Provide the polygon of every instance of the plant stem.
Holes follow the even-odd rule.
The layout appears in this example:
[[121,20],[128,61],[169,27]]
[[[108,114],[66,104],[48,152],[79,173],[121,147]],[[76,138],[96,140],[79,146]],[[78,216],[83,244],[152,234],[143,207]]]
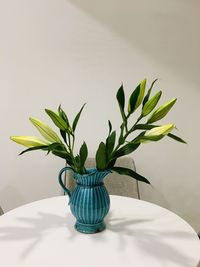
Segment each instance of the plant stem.
[[70,134],[68,134],[68,137],[69,147],[71,150],[71,141]]
[[72,151],[73,153],[75,142],[75,137],[73,133],[72,146]]
[[128,131],[127,123],[128,121],[129,116],[130,118],[131,113],[129,113],[126,117],[125,122],[124,120],[125,124],[126,134]]
[[[141,114],[135,123],[129,131],[127,128],[126,133],[123,137],[123,132],[124,128],[123,125],[124,121],[120,127],[121,129],[120,137],[121,135],[124,141],[122,143],[118,142],[118,144],[115,149],[114,149],[112,154],[114,154],[120,147],[122,145],[125,143],[126,139],[129,135],[129,134],[133,132],[135,127],[137,124],[143,117]],[[127,122],[128,118],[129,118],[130,114],[128,114],[126,122]],[[127,126],[126,124],[125,128]]]
[[70,155],[73,163],[75,163],[75,160],[73,152],[74,140],[74,135],[73,138],[73,142],[71,147],[71,140],[70,135],[71,134],[67,133],[68,141],[66,139],[66,143],[69,151],[68,152]]

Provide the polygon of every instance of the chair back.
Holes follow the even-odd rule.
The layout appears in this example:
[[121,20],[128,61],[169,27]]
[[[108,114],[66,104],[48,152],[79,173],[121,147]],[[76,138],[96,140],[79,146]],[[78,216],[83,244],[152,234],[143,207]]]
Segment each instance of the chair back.
[[0,216],[4,214],[3,210],[0,205]]

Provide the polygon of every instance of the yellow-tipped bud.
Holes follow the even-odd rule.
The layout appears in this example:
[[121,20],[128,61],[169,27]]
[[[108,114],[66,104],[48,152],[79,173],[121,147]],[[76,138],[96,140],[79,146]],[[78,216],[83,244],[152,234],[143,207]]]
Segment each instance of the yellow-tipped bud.
[[29,118],[29,119],[32,123],[38,130],[41,134],[46,140],[51,142],[52,143],[56,142],[57,143],[62,143],[60,139],[54,130],[51,128],[46,124],[39,120],[35,118]]
[[41,146],[49,145],[50,143],[40,139],[34,136],[12,136],[9,138],[13,141],[26,147],[30,147]]
[[167,124],[165,125],[156,127],[148,131],[145,135],[146,136],[153,136],[166,135],[172,131],[175,127],[175,125],[173,124]]

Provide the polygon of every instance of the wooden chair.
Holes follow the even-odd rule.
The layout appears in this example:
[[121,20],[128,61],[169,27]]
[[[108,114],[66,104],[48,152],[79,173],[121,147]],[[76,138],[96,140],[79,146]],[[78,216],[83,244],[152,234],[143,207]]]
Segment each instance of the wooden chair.
[[[104,182],[109,194],[113,195],[117,195],[135,198],[140,199],[140,194],[139,190],[138,181],[128,176],[124,175],[120,175],[114,172],[105,177]],[[115,166],[117,166],[126,167],[135,171],[135,165],[133,159],[130,157],[123,157],[118,159]],[[75,182],[73,178],[72,174],[68,173],[67,174],[65,178],[65,183],[67,187],[71,190],[75,189]],[[95,159],[93,158],[89,158],[86,162],[86,167],[91,168],[95,166]]]

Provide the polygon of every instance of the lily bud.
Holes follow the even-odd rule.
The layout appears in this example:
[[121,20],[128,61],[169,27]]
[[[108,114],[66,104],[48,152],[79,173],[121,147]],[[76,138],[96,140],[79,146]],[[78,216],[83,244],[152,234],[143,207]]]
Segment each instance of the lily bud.
[[150,137],[151,136],[167,135],[169,133],[175,128],[175,125],[173,124],[167,124],[165,125],[156,127],[148,131],[144,136]]
[[46,140],[51,142],[52,143],[56,142],[57,143],[62,143],[60,139],[54,130],[51,128],[46,124],[39,120],[35,118],[29,118],[29,119],[32,123],[38,130],[41,134]]
[[10,139],[15,142],[24,146],[27,147],[42,146],[49,145],[50,143],[40,139],[34,136],[11,136]]

